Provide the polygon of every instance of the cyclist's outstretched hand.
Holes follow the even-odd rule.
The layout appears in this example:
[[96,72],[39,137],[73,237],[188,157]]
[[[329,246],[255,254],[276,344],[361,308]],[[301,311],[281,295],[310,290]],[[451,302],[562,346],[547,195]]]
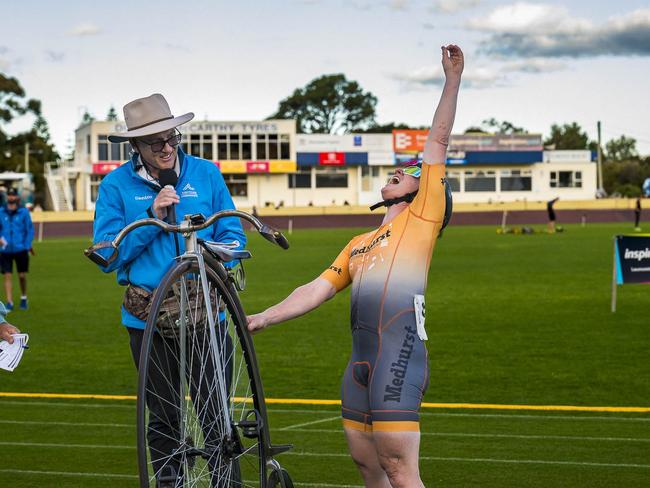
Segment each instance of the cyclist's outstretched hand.
[[12,325],[6,322],[0,324],[0,340],[4,340],[11,344],[15,341],[11,335],[20,333],[19,329]]
[[268,320],[263,313],[258,313],[260,314],[255,314],[247,316],[247,324],[249,332],[253,334],[259,332],[269,325],[269,321]]
[[160,219],[164,219],[167,215],[167,207],[174,204],[178,204],[180,200],[174,188],[168,187],[163,187],[160,191],[156,197],[152,205],[152,210],[155,215]]

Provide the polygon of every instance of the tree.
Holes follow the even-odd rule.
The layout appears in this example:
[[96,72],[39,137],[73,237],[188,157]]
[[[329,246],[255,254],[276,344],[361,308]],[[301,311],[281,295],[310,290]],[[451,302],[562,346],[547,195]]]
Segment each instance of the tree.
[[588,149],[588,137],[587,135],[576,122],[569,124],[565,124],[561,126],[554,124],[551,127],[551,136],[543,142],[545,146],[553,146],[554,149],[561,150],[581,150]]
[[376,124],[365,129],[358,129],[354,132],[363,133],[390,133],[394,130],[413,130],[428,129],[429,127],[422,126],[418,126],[414,127],[407,124],[401,123],[390,122],[386,124]]
[[[29,149],[30,172],[34,175],[35,191],[35,198],[41,198],[44,187],[44,179],[43,170],[45,162],[57,160],[59,157],[50,141],[49,128],[47,122],[41,113],[41,102],[35,99],[26,99],[24,90],[17,79],[7,77],[0,73],[0,171],[9,171],[24,170],[25,150]],[[18,117],[24,116],[29,114],[33,115],[35,119],[32,128],[28,131],[16,134],[12,136],[6,133],[1,122],[7,123]]]
[[480,132],[496,133],[501,134],[525,134],[529,132],[525,129],[517,126],[508,121],[499,121],[494,118],[484,119],[481,124],[481,128]]
[[118,119],[118,115],[114,107],[114,106],[111,105],[107,114],[106,119],[108,121],[117,121]]
[[295,89],[291,95],[279,102],[278,110],[269,118],[291,118],[296,120],[298,131],[305,133],[337,133],[364,130],[375,125],[377,99],[371,92],[365,92],[356,81],[347,80],[343,74],[332,74],[322,76],[313,80],[304,87]]
[[469,126],[471,127],[466,128],[464,132],[464,134],[477,133],[482,134],[486,134],[487,132],[481,127],[473,126]]
[[607,159],[619,161],[627,160],[638,159],[639,155],[636,149],[636,140],[633,138],[629,138],[622,134],[620,138],[610,140],[606,145],[606,155]]

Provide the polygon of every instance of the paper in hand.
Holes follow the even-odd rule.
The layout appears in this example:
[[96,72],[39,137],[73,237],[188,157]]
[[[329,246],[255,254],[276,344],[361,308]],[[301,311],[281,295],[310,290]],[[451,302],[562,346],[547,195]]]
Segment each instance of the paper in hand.
[[14,341],[11,345],[6,341],[0,341],[0,369],[4,369],[8,371],[13,371],[18,365],[22,357],[24,351],[28,348],[27,343],[29,338],[28,334],[12,334]]

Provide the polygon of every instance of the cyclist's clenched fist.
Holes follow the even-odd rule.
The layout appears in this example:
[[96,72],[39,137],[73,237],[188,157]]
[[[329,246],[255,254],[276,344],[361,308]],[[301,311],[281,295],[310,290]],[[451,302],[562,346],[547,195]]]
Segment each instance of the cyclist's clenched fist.
[[268,319],[263,312],[258,314],[255,314],[247,316],[248,331],[254,334],[260,331],[270,324]]
[[152,210],[155,215],[160,219],[164,219],[167,215],[167,207],[180,203],[180,199],[176,192],[174,188],[166,186],[160,190],[152,205]]

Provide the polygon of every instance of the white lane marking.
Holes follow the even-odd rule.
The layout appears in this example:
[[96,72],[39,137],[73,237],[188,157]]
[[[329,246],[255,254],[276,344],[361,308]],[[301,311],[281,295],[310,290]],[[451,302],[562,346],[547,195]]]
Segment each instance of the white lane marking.
[[[606,416],[596,416],[586,412],[582,415],[559,415],[551,414],[547,415],[531,414],[496,414],[474,413],[462,413],[430,412],[422,411],[418,413],[422,417],[458,417],[481,418],[507,418],[526,419],[593,420],[616,421],[624,422],[628,421],[633,422],[650,422],[650,417],[641,417],[619,416],[614,415]],[[2,399],[0,404],[5,405],[24,405],[28,406],[32,405],[77,408],[101,408],[134,409],[135,405],[113,404],[87,404],[64,402],[45,402],[8,400]],[[267,409],[267,412],[274,413],[297,413],[330,414],[340,410],[340,406],[338,409],[327,410],[319,409]]]
[[135,428],[136,424],[104,423],[90,423],[68,422],[42,421],[30,421],[8,420],[0,420],[0,424],[8,424],[31,425],[42,425],[65,426],[73,426],[96,427],[126,428]]
[[[650,442],[650,438],[609,437],[585,436],[542,435],[530,434],[495,434],[473,433],[445,432],[420,432],[420,436],[453,437],[495,438],[531,439],[566,440],[608,441],[633,442]],[[292,431],[297,432],[307,433],[311,432],[316,433],[330,433],[343,434],[343,429],[307,429],[293,428]]]
[[[650,468],[650,464],[614,463],[587,462],[573,461],[536,460],[520,459],[503,459],[481,458],[441,457],[421,456],[419,460],[442,461],[475,462],[494,463],[529,464],[560,465],[585,466],[600,467],[643,468]],[[135,449],[135,446],[104,445],[68,444],[13,442],[0,442],[0,445],[11,446],[48,447],[56,448],[111,449]],[[285,455],[313,457],[333,457],[338,458],[345,457],[349,457],[349,454],[337,453],[318,453],[299,451],[288,451]]]
[[115,478],[136,479],[139,477],[134,475],[107,473],[75,472],[44,471],[36,470],[5,469],[0,469],[0,473],[23,474],[32,474],[39,475],[58,476],[81,477]]
[[[607,463],[568,461],[536,460],[518,459],[503,459],[481,458],[442,457],[422,456],[418,459],[428,461],[447,461],[470,462],[497,463],[526,464],[566,465],[600,467],[612,467],[635,468],[650,468],[650,464],[611,463]],[[315,457],[349,457],[350,454],[297,452],[290,451],[284,454],[289,455]]]
[[[276,430],[282,431],[293,430],[303,427],[316,424],[333,421],[334,420],[339,420],[342,418],[339,416],[334,416],[336,417],[331,417],[303,423],[292,425],[277,429]],[[305,430],[306,431],[310,429],[301,429],[301,431]]]

